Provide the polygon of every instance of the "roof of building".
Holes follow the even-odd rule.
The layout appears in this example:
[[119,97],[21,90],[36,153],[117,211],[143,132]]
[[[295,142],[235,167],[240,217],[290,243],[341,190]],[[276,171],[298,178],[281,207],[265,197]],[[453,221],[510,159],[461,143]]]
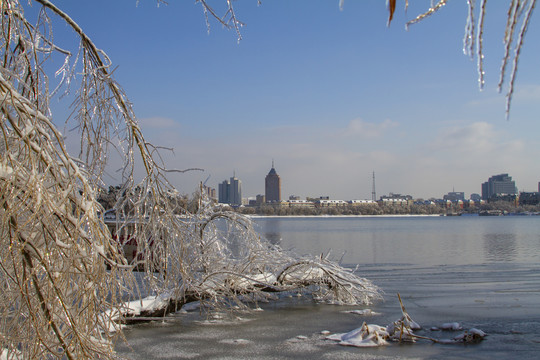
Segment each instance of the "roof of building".
[[275,169],[274,164],[274,160],[272,160],[272,167],[268,174],[269,175],[278,175]]

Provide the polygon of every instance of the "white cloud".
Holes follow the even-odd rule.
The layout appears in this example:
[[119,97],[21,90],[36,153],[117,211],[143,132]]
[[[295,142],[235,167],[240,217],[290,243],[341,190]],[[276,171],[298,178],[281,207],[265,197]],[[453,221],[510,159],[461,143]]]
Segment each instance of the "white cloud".
[[442,159],[462,164],[483,164],[483,166],[504,163],[509,165],[518,158],[524,155],[522,153],[525,149],[525,144],[523,140],[514,138],[509,134],[504,131],[496,130],[495,125],[485,122],[477,122],[464,126],[447,128],[442,130],[430,145],[431,151],[438,152]]
[[350,121],[346,129],[346,135],[355,136],[363,138],[375,138],[379,137],[383,135],[390,129],[398,126],[398,123],[390,120],[389,119],[385,120],[381,123],[375,123],[367,122],[359,118]]
[[440,132],[435,140],[434,148],[453,149],[457,151],[478,152],[484,153],[492,150],[500,137],[494,129],[493,125],[486,122],[476,122],[465,126],[445,128]]

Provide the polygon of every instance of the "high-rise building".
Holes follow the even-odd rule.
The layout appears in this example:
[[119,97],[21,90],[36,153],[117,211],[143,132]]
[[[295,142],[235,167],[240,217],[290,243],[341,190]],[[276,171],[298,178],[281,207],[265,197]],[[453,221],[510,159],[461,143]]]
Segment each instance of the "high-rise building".
[[272,161],[272,167],[271,169],[265,178],[265,194],[266,202],[281,202],[281,182],[280,177],[277,173],[274,167],[274,161]]
[[512,180],[512,177],[507,174],[502,174],[498,175],[495,175],[489,178],[488,181],[482,184],[482,200],[489,200],[492,196],[508,195],[517,195],[517,189],[515,185],[515,181]]
[[219,203],[223,203],[233,205],[242,205],[241,180],[237,179],[234,175],[230,180],[225,180],[219,184],[218,190],[219,194],[219,200],[218,198]]
[[228,204],[229,202],[229,191],[230,183],[228,180],[224,180],[223,182],[218,185],[218,202]]
[[233,178],[230,178],[230,188],[229,192],[230,202],[228,202],[232,205],[242,205],[241,181],[235,177],[231,177]]

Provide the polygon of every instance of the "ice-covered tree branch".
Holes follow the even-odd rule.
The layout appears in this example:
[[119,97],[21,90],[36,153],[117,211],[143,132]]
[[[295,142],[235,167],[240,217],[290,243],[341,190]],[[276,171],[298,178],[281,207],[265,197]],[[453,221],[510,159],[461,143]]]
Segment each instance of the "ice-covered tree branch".
[[[221,210],[202,196],[195,213],[175,208],[172,196],[177,192],[166,179],[168,171],[159,154],[159,147],[149,144],[145,139],[127,97],[112,76],[110,59],[98,48],[73,19],[48,0],[37,0],[36,24],[32,24],[19,0],[2,0],[1,4],[0,57],[2,64],[0,68],[0,282],[5,300],[0,306],[2,321],[0,328],[2,355],[30,358],[113,358],[112,345],[119,329],[117,324],[125,316],[134,316],[125,303],[148,295],[167,300],[166,306],[157,306],[162,316],[188,301],[201,300],[211,308],[229,307],[234,304],[245,308],[248,297],[266,296],[267,291],[286,291],[316,286],[316,293],[333,293],[337,301],[363,301],[378,297],[376,288],[355,278],[349,271],[322,261],[301,259],[270,244],[253,230],[250,220]],[[101,186],[111,146],[123,154],[121,189],[112,211],[115,215],[113,221],[105,222],[104,210],[95,199]],[[72,99],[72,118],[76,120],[80,138],[79,155],[74,156],[68,152],[64,136],[57,130],[50,105],[54,96]],[[75,47],[55,42],[53,35],[59,24],[72,30],[77,38]],[[231,2],[227,2],[227,12],[218,21],[239,31],[241,24],[237,19]],[[54,74],[61,77],[55,85],[49,76],[49,62],[58,58],[63,59]],[[135,179],[135,164],[140,159],[144,172],[141,181]],[[367,286],[351,298],[351,289],[360,284]],[[142,270],[137,282],[132,269]],[[127,243],[134,249],[132,254],[126,254]],[[204,9],[211,11],[207,3],[203,2]],[[280,273],[283,281],[276,281]]]

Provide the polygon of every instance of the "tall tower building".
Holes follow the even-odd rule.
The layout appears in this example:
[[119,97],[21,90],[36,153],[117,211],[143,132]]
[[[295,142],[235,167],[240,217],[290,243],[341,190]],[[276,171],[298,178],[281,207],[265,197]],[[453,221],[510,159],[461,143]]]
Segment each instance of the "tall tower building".
[[229,203],[232,205],[242,205],[242,199],[241,182],[239,179],[234,176],[230,178]]
[[219,184],[218,189],[218,199],[219,203],[229,204],[229,191],[230,185],[229,181],[225,180],[223,182]]
[[277,173],[274,167],[274,161],[272,161],[272,167],[271,169],[265,178],[265,192],[266,202],[281,202],[281,182],[280,177]]

